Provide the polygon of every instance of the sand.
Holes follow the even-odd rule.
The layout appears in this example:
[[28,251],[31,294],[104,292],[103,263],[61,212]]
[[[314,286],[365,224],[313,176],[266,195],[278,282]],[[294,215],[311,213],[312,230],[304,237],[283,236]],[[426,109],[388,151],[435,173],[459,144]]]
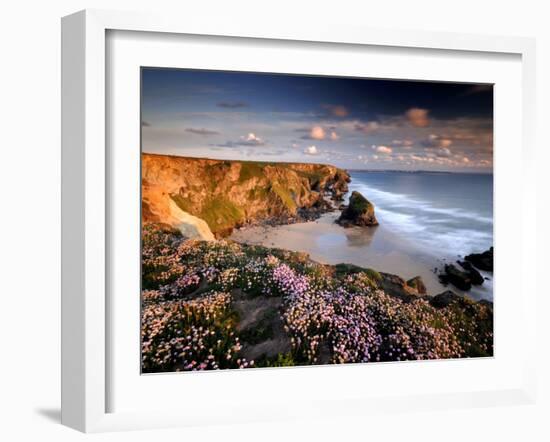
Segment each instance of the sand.
[[[274,247],[307,253],[316,261],[328,264],[349,263],[389,273],[396,274],[405,279],[409,279],[415,276],[421,276],[426,286],[429,295],[435,295],[449,289],[457,293],[462,293],[454,287],[445,287],[439,281],[434,271],[436,267],[441,268],[445,262],[451,262],[418,247],[412,239],[400,237],[385,226],[343,228],[334,222],[341,212],[337,211],[325,214],[315,221],[278,226],[259,226],[247,227],[235,230],[229,239],[239,242]],[[492,281],[486,281],[481,288],[474,288],[467,294],[474,299],[492,299]]]

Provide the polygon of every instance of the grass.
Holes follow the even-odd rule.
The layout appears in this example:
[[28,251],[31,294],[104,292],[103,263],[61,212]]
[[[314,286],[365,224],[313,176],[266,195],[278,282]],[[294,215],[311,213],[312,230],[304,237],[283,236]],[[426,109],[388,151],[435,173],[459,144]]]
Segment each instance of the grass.
[[203,208],[199,216],[201,218],[206,221],[212,230],[216,231],[221,229],[233,227],[240,222],[244,220],[245,216],[244,211],[229,200],[221,196],[218,196],[207,202],[207,203]]
[[261,178],[264,174],[264,168],[267,163],[251,162],[244,162],[241,164],[241,168],[238,182],[242,183],[254,178]]
[[283,186],[276,182],[271,185],[272,191],[278,196],[288,210],[292,213],[296,212],[297,206],[290,192]]
[[265,357],[261,358],[256,361],[256,367],[283,367],[294,366],[298,365],[291,352],[286,353],[280,353],[273,357]]
[[382,278],[381,274],[375,270],[369,268],[365,268],[351,264],[340,263],[335,265],[336,275],[337,277],[341,277],[349,274],[360,273],[364,273],[371,279],[376,282],[381,282]]
[[[219,231],[224,229],[233,227],[245,219],[245,213],[241,208],[222,196],[217,196],[206,202],[201,211],[197,216],[205,221],[213,232]],[[178,194],[170,195],[174,202],[183,210],[187,212],[192,212],[188,202]]]
[[349,210],[358,215],[364,213],[372,209],[372,204],[365,198],[359,193],[354,191],[350,197],[349,206]]

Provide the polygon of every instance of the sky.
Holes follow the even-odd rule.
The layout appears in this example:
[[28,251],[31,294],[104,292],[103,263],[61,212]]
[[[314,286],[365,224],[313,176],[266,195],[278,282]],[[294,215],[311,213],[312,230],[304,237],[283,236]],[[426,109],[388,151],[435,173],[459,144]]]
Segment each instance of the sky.
[[305,162],[331,164],[348,169],[383,170],[420,170],[492,173],[493,157],[493,90],[492,85],[273,74],[175,69],[142,68],[142,148],[143,152],[207,158],[266,161]]

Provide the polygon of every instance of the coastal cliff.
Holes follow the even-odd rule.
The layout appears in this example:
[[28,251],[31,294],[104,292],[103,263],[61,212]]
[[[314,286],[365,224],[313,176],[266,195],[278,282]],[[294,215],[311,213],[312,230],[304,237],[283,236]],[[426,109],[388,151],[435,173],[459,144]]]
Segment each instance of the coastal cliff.
[[279,224],[312,219],[333,208],[327,197],[338,202],[347,191],[350,178],[346,171],[330,165],[297,163],[277,163],[219,160],[148,154],[142,154],[142,215],[144,224],[151,223],[164,224],[178,229],[186,236],[209,240],[229,235],[234,228],[259,222]]

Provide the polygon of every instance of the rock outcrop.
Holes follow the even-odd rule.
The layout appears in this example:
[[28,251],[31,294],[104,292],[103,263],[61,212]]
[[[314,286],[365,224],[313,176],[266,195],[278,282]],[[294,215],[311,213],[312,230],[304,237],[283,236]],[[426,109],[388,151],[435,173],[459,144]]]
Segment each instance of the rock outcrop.
[[421,277],[419,276],[415,276],[417,277],[412,278],[406,282],[407,286],[412,288],[416,290],[420,295],[425,295],[427,292],[425,285]]
[[472,284],[475,285],[482,285],[484,281],[483,277],[480,273],[470,262],[466,261],[457,261],[459,265],[463,268],[470,278]]
[[472,280],[468,273],[464,271],[462,271],[452,264],[449,264],[444,266],[444,273],[439,275],[440,283],[447,284],[452,284],[459,289],[465,291],[470,290],[472,285]]
[[148,154],[142,154],[142,215],[144,223],[158,223],[177,228],[187,236],[202,239],[220,238],[229,235],[235,227],[262,222],[282,224],[315,218],[324,212],[332,210],[332,205],[324,198],[325,194],[338,201],[347,190],[347,184],[350,179],[347,172],[330,165],[314,164],[254,162],[219,160]]
[[474,253],[466,256],[465,260],[469,262],[474,266],[480,270],[489,271],[493,272],[493,246],[490,249],[482,253]]
[[430,299],[430,304],[437,308],[443,308],[448,306],[454,303],[459,303],[464,297],[460,296],[449,290],[446,291],[434,296]]
[[349,203],[347,207],[343,209],[341,216],[335,221],[344,227],[357,226],[375,226],[379,224],[375,216],[374,209],[374,205],[369,201],[360,193],[356,191],[353,191],[350,197]]

